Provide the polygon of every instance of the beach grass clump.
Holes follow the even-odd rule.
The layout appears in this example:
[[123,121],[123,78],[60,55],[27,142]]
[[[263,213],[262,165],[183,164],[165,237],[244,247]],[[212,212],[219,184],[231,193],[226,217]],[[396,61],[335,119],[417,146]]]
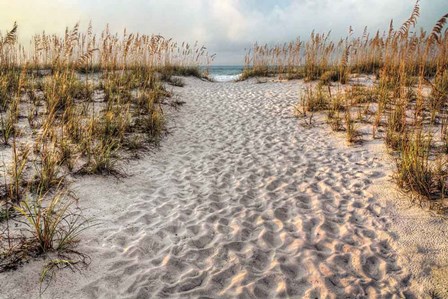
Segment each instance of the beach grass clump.
[[[29,194],[19,203],[13,205],[9,205],[6,209],[2,209],[5,213],[6,228],[4,234],[0,240],[0,272],[13,270],[30,259],[51,254],[55,254],[60,257],[70,255],[72,259],[79,257],[78,262],[81,262],[87,257],[73,249],[79,241],[81,233],[93,225],[92,221],[83,217],[80,212],[74,206],[74,200],[67,191],[58,187],[51,192],[33,195]],[[19,235],[9,223],[16,219],[21,223],[21,230]]]
[[399,152],[399,157],[396,164],[397,168],[395,177],[399,186],[408,191],[410,191],[429,199],[445,198],[447,194],[447,183],[448,173],[446,156],[437,158],[431,157],[431,152],[432,136],[419,132],[410,137],[406,142],[403,142]]
[[448,95],[448,70],[446,69],[441,72],[435,76],[434,81],[434,85],[432,91],[432,96],[439,105],[443,103],[443,99],[445,99]]
[[345,126],[346,134],[346,138],[349,143],[353,143],[357,141],[359,141],[359,137],[360,135],[356,128],[356,122],[355,122],[351,113],[350,109],[346,109],[344,114]]
[[322,85],[318,85],[316,89],[313,88],[309,86],[306,89],[304,97],[304,101],[305,109],[309,112],[313,112],[322,111],[327,109],[329,105],[330,99],[329,93],[326,91]]
[[386,124],[386,132],[385,141],[386,145],[395,150],[398,150],[402,146],[404,141],[406,141],[407,137],[407,131],[406,133],[407,128],[406,117],[406,104],[403,102],[394,105],[391,110],[388,114]]
[[185,83],[183,79],[178,77],[170,77],[168,81],[167,81],[170,85],[178,87],[184,87],[185,85]]
[[244,68],[242,73],[240,77],[239,78],[240,81],[243,81],[253,77],[268,77],[272,76],[272,71],[270,71],[268,66],[264,67],[258,67]]
[[119,149],[119,143],[111,139],[107,139],[96,143],[91,143],[87,151],[87,162],[83,165],[82,170],[78,173],[91,174],[111,174],[118,173],[116,166],[118,162],[119,158],[117,152]]
[[37,193],[47,192],[53,186],[58,185],[61,180],[60,173],[60,168],[62,161],[59,149],[55,145],[54,143],[49,143],[49,144],[45,142],[41,144],[39,148],[35,151],[37,152],[36,158],[33,162],[35,168],[33,181],[31,182],[30,187],[35,189]]
[[327,117],[327,122],[330,126],[332,130],[336,132],[344,130],[343,121],[339,111],[335,111],[329,110]]
[[[70,209],[73,203],[72,201],[67,199],[67,195],[60,191],[53,194],[43,194],[33,199],[31,198],[26,199],[16,206],[16,210],[24,217],[26,225],[33,239],[37,245],[40,253],[45,253],[51,251],[59,251],[68,249],[76,243],[79,235],[86,227],[87,220],[83,219],[80,215]],[[50,198],[44,201],[45,196]]]
[[339,81],[340,77],[338,72],[334,70],[327,70],[320,76],[320,80],[322,83],[327,85],[331,83],[331,82],[335,82]]
[[15,125],[17,122],[17,117],[15,113],[10,109],[8,109],[5,113],[0,115],[0,130],[2,141],[4,145],[8,145],[11,138],[14,134],[15,129]]
[[160,67],[155,69],[155,71],[159,73],[161,75],[162,79],[163,80],[170,77],[175,76],[191,77],[202,78],[206,75],[200,70],[199,65],[189,65],[185,66],[181,65],[165,65],[167,66]]
[[19,202],[21,198],[23,193],[24,177],[26,167],[28,162],[28,158],[30,154],[30,150],[29,146],[24,145],[19,147],[14,139],[12,146],[12,160],[10,164],[6,174],[10,176],[9,184],[5,184],[5,188],[7,192],[7,197],[11,202],[15,203]]

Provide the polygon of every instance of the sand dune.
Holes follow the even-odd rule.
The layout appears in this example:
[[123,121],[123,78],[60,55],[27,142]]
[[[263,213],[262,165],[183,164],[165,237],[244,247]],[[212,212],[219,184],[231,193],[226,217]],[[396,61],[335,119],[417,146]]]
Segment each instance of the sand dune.
[[[301,85],[296,82],[255,84],[250,82],[215,84],[187,78],[187,87],[175,90],[186,103],[170,121],[171,132],[162,143],[160,149],[128,165],[129,177],[119,180],[111,178],[89,177],[78,179],[72,186],[80,198],[80,206],[102,223],[84,234],[79,249],[92,257],[91,267],[81,272],[60,271],[56,280],[44,294],[45,298],[263,298],[283,297],[300,298],[357,298],[422,297],[424,290],[412,286],[416,271],[409,267],[400,239],[392,233],[398,229],[385,208],[388,202],[372,191],[372,187],[388,179],[388,161],[367,147],[346,147],[323,127],[303,128],[292,115],[292,106],[297,100]],[[38,297],[37,282],[42,261],[36,261],[14,272],[0,274],[1,298]]]

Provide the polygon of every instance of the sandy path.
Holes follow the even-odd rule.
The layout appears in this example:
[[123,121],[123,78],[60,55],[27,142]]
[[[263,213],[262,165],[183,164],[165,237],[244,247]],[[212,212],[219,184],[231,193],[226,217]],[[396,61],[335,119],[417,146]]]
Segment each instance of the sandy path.
[[[297,100],[299,89],[298,82],[255,84],[249,82],[217,84],[188,79],[186,88],[176,89],[187,103],[176,114],[173,132],[163,142],[160,150],[132,163],[129,169],[130,177],[117,181],[111,178],[91,177],[82,179],[73,185],[81,199],[81,206],[103,223],[88,232],[78,249],[92,256],[92,263],[88,270],[78,274],[64,269],[43,296],[50,298],[117,298],[180,297],[226,298],[311,297],[386,297],[390,295],[408,295],[409,273],[402,268],[392,247],[392,240],[387,231],[391,221],[381,214],[381,203],[368,190],[374,181],[385,176],[383,161],[362,147],[348,148],[337,144],[327,131],[320,128],[304,129],[292,116],[292,106]],[[0,274],[4,298],[36,296],[37,274],[42,263],[38,261],[9,274]]]

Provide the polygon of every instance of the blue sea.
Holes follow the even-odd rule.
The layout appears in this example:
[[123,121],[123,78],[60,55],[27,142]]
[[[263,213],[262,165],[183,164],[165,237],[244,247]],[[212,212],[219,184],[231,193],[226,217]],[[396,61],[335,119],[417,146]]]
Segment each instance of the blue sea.
[[237,80],[239,78],[243,71],[243,66],[239,65],[241,66],[213,66],[203,67],[206,69],[208,68],[209,75],[214,81],[219,82],[229,82]]

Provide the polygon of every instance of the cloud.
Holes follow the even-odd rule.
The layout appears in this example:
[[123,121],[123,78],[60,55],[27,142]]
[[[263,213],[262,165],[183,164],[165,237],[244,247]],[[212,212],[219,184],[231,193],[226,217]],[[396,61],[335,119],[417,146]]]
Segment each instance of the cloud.
[[22,41],[29,41],[34,34],[44,31],[51,33],[63,32],[66,26],[71,26],[79,20],[81,16],[81,12],[78,7],[76,2],[71,0],[67,1],[52,0],[48,1],[38,0],[34,1],[26,0],[16,0],[12,1],[4,1],[0,2],[0,30],[3,31],[12,28],[13,22],[17,21],[19,25],[19,34]]
[[[346,35],[351,25],[360,35],[366,26],[372,31],[387,29],[390,19],[394,19],[397,28],[409,15],[415,2],[409,0],[250,0],[91,0],[15,0],[0,2],[0,29],[4,30],[10,28],[14,20],[18,20],[21,40],[29,40],[32,35],[43,30],[49,33],[62,33],[66,26],[72,27],[78,20],[85,28],[91,19],[98,33],[109,23],[112,30],[120,32],[126,27],[129,32],[152,33],[174,38],[179,41],[198,41],[207,46],[212,53],[217,53],[217,63],[242,63],[245,49],[256,41],[263,43],[284,42],[294,39],[300,35],[304,40],[312,30],[319,32],[327,32],[331,29],[333,38],[338,38]],[[437,19],[448,11],[446,0],[422,0],[419,25],[428,29],[432,27]]]

